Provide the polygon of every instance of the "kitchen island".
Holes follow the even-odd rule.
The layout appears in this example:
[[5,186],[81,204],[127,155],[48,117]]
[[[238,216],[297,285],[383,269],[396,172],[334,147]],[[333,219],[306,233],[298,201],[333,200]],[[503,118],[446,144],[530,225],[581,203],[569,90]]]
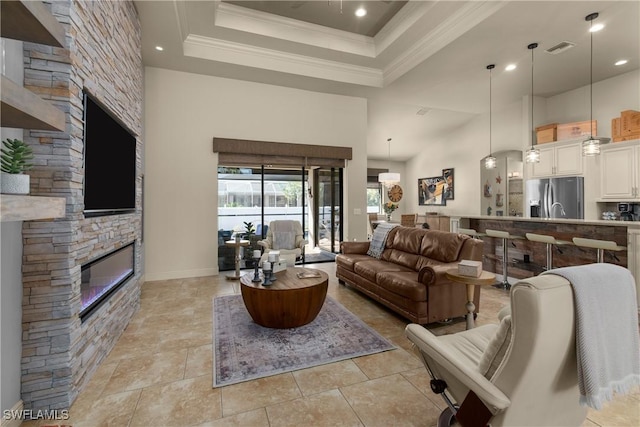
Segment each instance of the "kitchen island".
[[[640,295],[640,222],[609,220],[562,219],[529,218],[508,216],[502,217],[481,215],[451,216],[451,231],[455,232],[460,228],[471,228],[482,234],[488,229],[507,231],[512,235],[522,237],[522,239],[509,240],[508,274],[510,278],[523,278],[535,276],[541,273],[546,265],[546,251],[545,244],[526,240],[526,232],[553,236],[557,239],[571,242],[574,237],[612,241],[627,249],[615,252],[605,251],[605,262],[623,266],[631,271],[636,281],[637,294]],[[592,263],[596,262],[596,250],[568,244],[554,247],[553,262],[554,268]],[[484,244],[483,269],[500,274],[502,273],[502,239],[482,237]],[[640,306],[640,296],[638,300]]]

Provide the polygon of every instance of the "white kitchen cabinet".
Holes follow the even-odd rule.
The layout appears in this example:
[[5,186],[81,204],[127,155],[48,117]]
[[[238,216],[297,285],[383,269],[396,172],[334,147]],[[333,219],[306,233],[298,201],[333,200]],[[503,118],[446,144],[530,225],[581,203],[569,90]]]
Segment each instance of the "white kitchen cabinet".
[[570,143],[550,143],[543,146],[538,145],[537,147],[540,151],[540,162],[531,164],[529,176],[533,178],[540,178],[562,176],[579,176],[583,174],[583,160],[581,150],[581,142],[572,142]]
[[640,173],[638,169],[640,165],[640,145],[637,140],[632,143],[611,144],[601,147],[600,179],[601,199],[605,199],[615,201],[629,201],[640,200]]

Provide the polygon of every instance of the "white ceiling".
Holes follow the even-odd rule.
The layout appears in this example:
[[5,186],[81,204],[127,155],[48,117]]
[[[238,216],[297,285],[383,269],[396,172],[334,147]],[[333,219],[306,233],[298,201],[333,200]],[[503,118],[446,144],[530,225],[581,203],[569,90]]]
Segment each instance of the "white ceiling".
[[[493,109],[499,111],[531,92],[531,54],[526,45],[536,41],[534,87],[535,95],[547,97],[589,84],[589,23],[583,18],[594,11],[601,14],[594,22],[605,24],[605,29],[594,34],[594,82],[640,68],[640,1],[409,1],[392,16],[398,6],[389,1],[356,2],[344,0],[340,15],[340,0],[249,2],[255,9],[239,6],[244,2],[196,1],[135,1],[142,23],[144,65],[330,93],[366,97],[369,101],[369,124],[367,158],[387,160],[389,136],[393,138],[392,160],[408,160],[426,144],[488,109],[488,63],[497,64],[493,74]],[[351,12],[355,6],[364,3],[375,4],[370,16],[375,21],[363,26]],[[547,54],[543,51],[562,41],[574,42],[576,47],[558,55]],[[357,28],[369,36],[319,25],[329,21],[344,28]],[[624,57],[629,63],[617,68],[613,62]],[[519,67],[510,73],[503,70],[509,62]],[[426,115],[415,115],[420,108],[430,109]],[[165,47],[163,52],[155,50],[156,44]]]

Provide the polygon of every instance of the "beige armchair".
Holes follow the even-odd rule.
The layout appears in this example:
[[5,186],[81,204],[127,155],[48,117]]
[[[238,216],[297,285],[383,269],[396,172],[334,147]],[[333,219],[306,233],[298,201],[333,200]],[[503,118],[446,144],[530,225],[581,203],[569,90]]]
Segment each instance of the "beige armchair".
[[300,221],[290,220],[278,220],[270,222],[266,238],[256,243],[264,248],[264,252],[262,261],[267,258],[268,253],[275,250],[280,252],[280,258],[286,260],[288,265],[293,265],[296,259],[301,258],[304,252],[305,246],[308,242],[304,238],[302,227]]
[[449,406],[441,415],[438,425],[448,425],[455,411],[459,421],[470,409],[472,422],[459,422],[463,425],[511,426],[516,425],[541,426],[581,426],[586,417],[587,409],[579,404],[580,398],[578,383],[575,334],[574,301],[571,284],[565,279],[552,273],[518,282],[511,288],[511,310],[502,311],[500,324],[485,325],[469,330],[450,335],[436,336],[420,325],[411,324],[406,327],[406,334],[432,377],[432,390],[438,393],[443,380],[446,391],[441,394]]

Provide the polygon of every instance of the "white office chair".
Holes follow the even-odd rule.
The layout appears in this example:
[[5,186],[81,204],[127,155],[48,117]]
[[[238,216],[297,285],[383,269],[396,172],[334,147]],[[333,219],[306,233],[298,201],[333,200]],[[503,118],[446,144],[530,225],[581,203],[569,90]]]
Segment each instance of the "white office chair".
[[[465,426],[566,426],[581,426],[586,418],[587,405],[597,409],[615,393],[624,394],[627,380],[630,391],[640,375],[640,349],[635,283],[628,269],[610,264],[591,264],[552,270],[537,277],[521,280],[512,287],[510,294],[510,306],[499,314],[500,323],[480,327],[449,335],[436,336],[420,325],[407,325],[406,333],[432,377],[432,390],[442,395],[449,407],[441,416],[438,425],[449,425],[452,413]],[[616,322],[604,322],[599,319],[616,317]]]

